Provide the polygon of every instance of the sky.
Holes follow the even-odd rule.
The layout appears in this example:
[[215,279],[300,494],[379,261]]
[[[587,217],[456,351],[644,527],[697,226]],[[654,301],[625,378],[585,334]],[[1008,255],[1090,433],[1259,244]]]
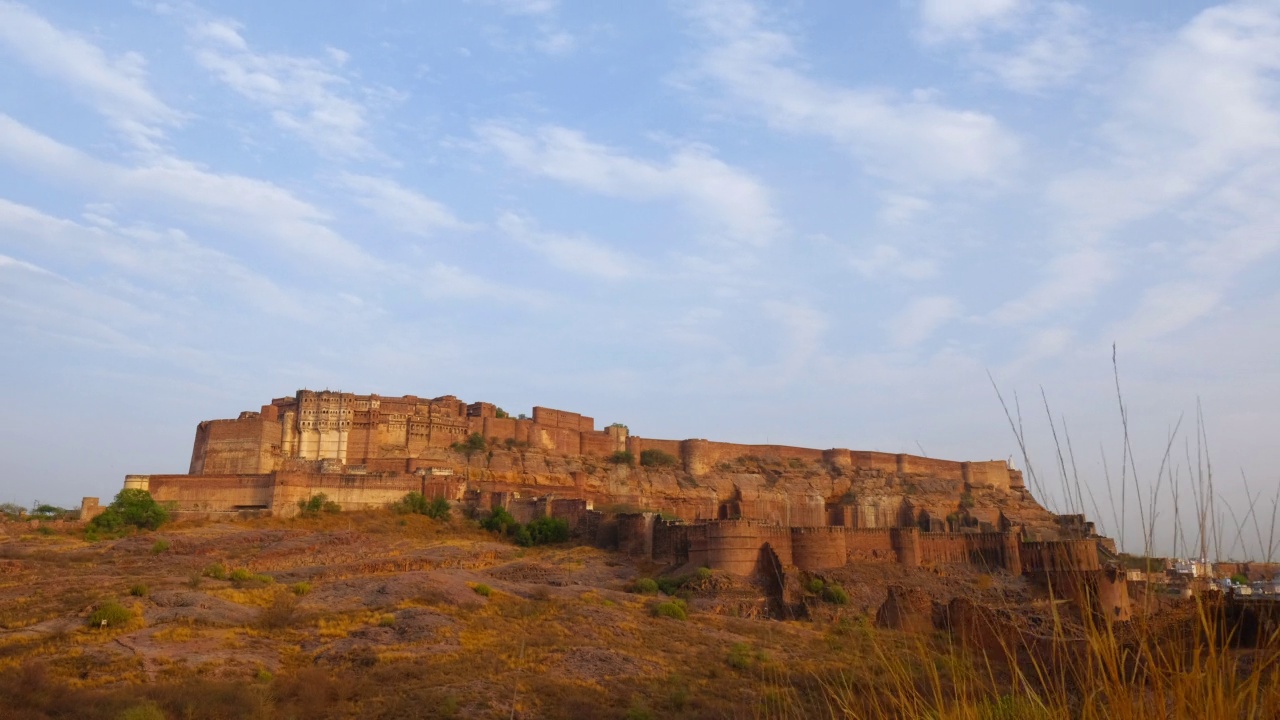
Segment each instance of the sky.
[[[1032,465],[1036,495],[1055,511],[1083,511],[1138,550],[1147,526],[1160,553],[1196,545],[1192,503],[1211,460],[1224,556],[1267,555],[1280,458],[1280,2],[905,0],[901,2],[694,0],[649,3],[555,0],[93,2],[0,0],[0,501],[78,505],[81,495],[112,497],[126,473],[185,473],[197,422],[233,416],[304,388],[491,401],[516,414],[539,405],[577,411],[643,436],[850,448]],[[999,398],[1023,428],[1025,456]]]

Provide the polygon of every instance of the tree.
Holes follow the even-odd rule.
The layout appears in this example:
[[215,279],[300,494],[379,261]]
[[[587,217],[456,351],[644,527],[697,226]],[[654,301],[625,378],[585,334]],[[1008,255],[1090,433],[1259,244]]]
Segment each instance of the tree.
[[630,451],[622,450],[613,453],[607,458],[608,462],[620,465],[634,465],[634,456]]
[[99,515],[91,521],[91,527],[111,532],[118,532],[129,527],[141,529],[155,530],[170,519],[167,509],[155,501],[148,491],[139,489],[123,489],[115,497],[112,503]]
[[487,442],[481,433],[473,433],[464,441],[451,444],[451,449],[465,455],[469,461],[476,452],[484,451],[487,447]]
[[640,456],[640,465],[647,467],[671,467],[678,464],[678,459],[669,453],[656,448],[643,450]]

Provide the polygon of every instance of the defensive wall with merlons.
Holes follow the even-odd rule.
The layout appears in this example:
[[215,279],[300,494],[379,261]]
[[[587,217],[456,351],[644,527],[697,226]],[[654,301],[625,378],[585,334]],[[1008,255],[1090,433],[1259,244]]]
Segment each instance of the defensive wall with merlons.
[[752,520],[728,520],[691,523],[658,519],[653,513],[635,513],[618,517],[618,549],[672,566],[708,567],[741,576],[757,575],[774,557],[780,566],[812,573],[827,571],[853,563],[897,563],[912,567],[962,565],[1026,576],[1052,592],[1095,608],[1115,620],[1128,620],[1131,614],[1124,573],[1102,565],[1097,538],[1024,542],[1017,532],[924,532],[915,526],[871,529],[834,526],[816,527],[789,527]]

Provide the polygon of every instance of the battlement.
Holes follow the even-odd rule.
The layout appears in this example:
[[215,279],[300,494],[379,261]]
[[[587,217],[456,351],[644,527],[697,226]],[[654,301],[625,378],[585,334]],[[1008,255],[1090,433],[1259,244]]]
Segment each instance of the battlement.
[[208,420],[198,424],[189,472],[193,475],[237,473],[268,473],[283,468],[289,460],[332,460],[342,464],[386,468],[393,460],[406,467],[410,460],[450,448],[476,433],[492,445],[525,448],[559,456],[609,456],[624,449],[639,459],[646,450],[657,450],[678,459],[679,469],[697,478],[744,459],[850,471],[859,477],[895,477],[907,482],[922,478],[957,493],[969,487],[1005,490],[1022,490],[1022,475],[1002,461],[963,462],[876,452],[719,442],[702,439],[668,440],[631,436],[625,425],[617,424],[596,431],[594,418],[573,412],[538,406],[532,408],[532,417],[500,417],[495,404],[484,402],[466,403],[449,394],[428,400],[412,394],[393,397],[302,389],[290,397],[276,398],[259,410],[241,412],[236,419]]

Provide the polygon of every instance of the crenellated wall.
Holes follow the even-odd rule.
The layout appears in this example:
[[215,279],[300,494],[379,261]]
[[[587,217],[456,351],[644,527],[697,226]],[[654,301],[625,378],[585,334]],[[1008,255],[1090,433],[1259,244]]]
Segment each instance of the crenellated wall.
[[[699,439],[667,440],[631,436],[622,424],[596,431],[594,419],[574,412],[534,406],[531,418],[498,417],[498,407],[486,402],[466,403],[451,395],[429,399],[301,390],[292,397],[277,398],[258,411],[242,413],[237,419],[204,421],[197,428],[190,466],[191,475],[262,474],[285,468],[292,460],[315,461],[331,460],[380,472],[402,471],[415,459],[434,457],[475,433],[500,445],[525,447],[561,456],[607,456],[626,449],[638,460],[645,450],[656,449],[678,458],[684,472],[697,479],[745,459],[794,467],[833,468],[860,478],[884,478],[929,491],[959,493],[967,487],[1007,490],[1021,487],[1021,475],[1002,461],[958,462],[907,455],[834,449],[822,450],[781,445],[724,443]],[[827,525],[828,508],[787,501],[775,506],[764,496],[744,500],[758,505],[758,517],[793,525]],[[877,509],[860,508],[849,515],[849,526],[880,527],[900,524]]]

